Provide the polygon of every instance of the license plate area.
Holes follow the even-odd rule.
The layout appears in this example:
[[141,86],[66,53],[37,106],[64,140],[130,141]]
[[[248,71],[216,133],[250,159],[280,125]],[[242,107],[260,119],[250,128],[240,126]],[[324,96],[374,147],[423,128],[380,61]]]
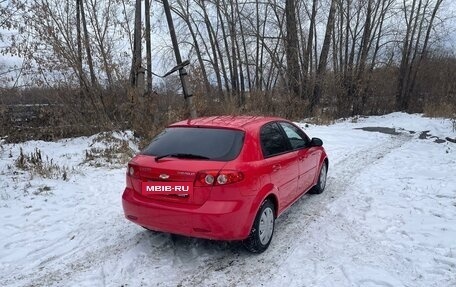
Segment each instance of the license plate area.
[[147,196],[156,195],[172,195],[180,197],[187,197],[193,193],[193,182],[173,182],[151,181],[147,182],[142,182],[142,194]]

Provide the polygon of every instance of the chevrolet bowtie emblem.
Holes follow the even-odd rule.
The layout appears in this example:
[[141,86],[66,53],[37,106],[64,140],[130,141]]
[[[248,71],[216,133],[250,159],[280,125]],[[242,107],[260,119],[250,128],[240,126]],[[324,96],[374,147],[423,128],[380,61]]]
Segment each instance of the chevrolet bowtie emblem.
[[169,178],[169,175],[167,174],[160,174],[159,178],[165,180]]

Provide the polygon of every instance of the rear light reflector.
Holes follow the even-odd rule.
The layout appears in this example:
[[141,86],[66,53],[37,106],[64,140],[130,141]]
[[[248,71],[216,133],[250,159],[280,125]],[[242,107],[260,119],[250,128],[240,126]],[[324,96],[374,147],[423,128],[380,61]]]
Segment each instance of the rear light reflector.
[[243,180],[244,176],[242,172],[234,170],[207,170],[198,172],[196,178],[195,182],[195,186],[204,186],[223,185],[235,183]]
[[127,169],[127,175],[132,177],[139,178],[139,167],[131,164],[129,162]]
[[212,185],[214,182],[214,176],[210,174],[207,174],[204,178],[204,182],[208,185]]
[[228,179],[226,175],[224,174],[220,174],[217,178],[217,183],[223,185],[221,184],[226,184],[228,181]]
[[139,174],[137,167],[134,166],[130,164],[128,164],[126,174],[126,184],[127,188],[130,188],[136,191],[134,188],[132,180],[135,178],[138,178]]

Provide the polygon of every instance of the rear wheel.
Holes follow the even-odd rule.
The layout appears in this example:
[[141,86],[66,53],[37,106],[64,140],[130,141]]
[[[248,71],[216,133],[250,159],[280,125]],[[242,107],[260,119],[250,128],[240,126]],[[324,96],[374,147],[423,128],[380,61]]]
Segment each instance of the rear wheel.
[[324,190],[326,186],[327,172],[328,169],[327,164],[328,163],[324,162],[321,168],[318,181],[316,185],[309,191],[309,193],[314,194],[321,194]]
[[275,221],[274,210],[274,204],[267,198],[263,203],[261,207],[256,216],[252,229],[248,238],[243,242],[246,249],[254,253],[261,253],[265,251],[268,247],[272,239],[273,234],[274,230]]

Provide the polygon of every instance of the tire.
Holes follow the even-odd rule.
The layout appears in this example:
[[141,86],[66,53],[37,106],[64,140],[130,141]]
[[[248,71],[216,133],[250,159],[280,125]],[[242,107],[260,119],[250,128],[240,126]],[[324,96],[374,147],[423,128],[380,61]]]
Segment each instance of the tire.
[[274,205],[268,198],[263,203],[255,218],[249,237],[243,241],[245,248],[249,251],[253,253],[262,253],[268,248],[273,236],[275,224]]
[[324,162],[320,170],[318,181],[316,185],[309,191],[309,193],[314,194],[321,194],[324,190],[326,186],[327,176],[328,166],[326,162]]

